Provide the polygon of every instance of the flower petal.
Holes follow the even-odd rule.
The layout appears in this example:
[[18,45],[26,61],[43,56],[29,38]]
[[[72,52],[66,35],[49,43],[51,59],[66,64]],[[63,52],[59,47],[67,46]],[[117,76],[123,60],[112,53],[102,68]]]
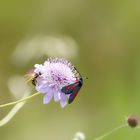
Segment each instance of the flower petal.
[[60,93],[59,92],[55,92],[54,95],[54,101],[56,102],[60,100]]
[[44,84],[40,85],[42,84],[38,85],[36,85],[36,90],[42,93],[46,93],[46,92],[48,88],[49,87],[42,85]]
[[48,104],[51,100],[53,96],[53,93],[51,92],[47,92],[49,93],[46,93],[43,99],[43,103],[46,104]]
[[42,72],[43,68],[43,65],[41,64],[35,64],[34,68],[35,66],[34,72],[40,74],[38,73]]
[[66,95],[63,93],[61,93],[60,96],[60,101],[61,107],[63,107],[67,104]]

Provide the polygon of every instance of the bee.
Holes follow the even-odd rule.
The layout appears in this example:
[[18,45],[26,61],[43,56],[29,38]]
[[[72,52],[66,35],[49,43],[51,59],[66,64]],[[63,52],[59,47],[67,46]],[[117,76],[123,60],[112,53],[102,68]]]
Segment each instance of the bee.
[[39,74],[34,72],[34,69],[30,69],[32,70],[29,70],[25,76],[25,78],[27,81],[28,82],[32,81],[32,83],[35,87],[37,82],[36,79],[37,79],[40,74],[41,76],[41,73],[39,73]]

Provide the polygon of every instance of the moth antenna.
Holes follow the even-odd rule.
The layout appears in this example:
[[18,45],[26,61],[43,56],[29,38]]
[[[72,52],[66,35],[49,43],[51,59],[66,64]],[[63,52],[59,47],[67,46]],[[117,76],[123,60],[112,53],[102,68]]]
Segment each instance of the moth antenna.
[[76,70],[77,76],[82,77],[80,73],[77,69],[78,68],[74,67],[75,72]]

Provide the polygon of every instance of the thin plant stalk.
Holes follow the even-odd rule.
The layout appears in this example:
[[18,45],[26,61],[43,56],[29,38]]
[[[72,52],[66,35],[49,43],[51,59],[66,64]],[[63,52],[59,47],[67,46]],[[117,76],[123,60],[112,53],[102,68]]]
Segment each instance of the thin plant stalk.
[[1,108],[13,105],[18,104],[18,103],[26,101],[40,94],[40,92],[36,92],[36,93],[31,95],[19,100],[12,102],[0,105],[0,109]]
[[99,137],[94,139],[95,140],[101,140],[106,137],[110,135],[120,129],[128,126],[128,124],[124,123],[126,124],[123,124],[115,128],[110,131]]

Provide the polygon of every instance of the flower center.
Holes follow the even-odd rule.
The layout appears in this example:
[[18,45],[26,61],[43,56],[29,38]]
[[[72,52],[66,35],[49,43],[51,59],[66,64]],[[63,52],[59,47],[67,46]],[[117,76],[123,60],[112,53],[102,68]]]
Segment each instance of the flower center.
[[59,72],[55,73],[54,71],[51,71],[51,76],[53,84],[54,83],[58,86],[62,88],[64,86],[67,84],[69,84],[69,83],[66,76]]

